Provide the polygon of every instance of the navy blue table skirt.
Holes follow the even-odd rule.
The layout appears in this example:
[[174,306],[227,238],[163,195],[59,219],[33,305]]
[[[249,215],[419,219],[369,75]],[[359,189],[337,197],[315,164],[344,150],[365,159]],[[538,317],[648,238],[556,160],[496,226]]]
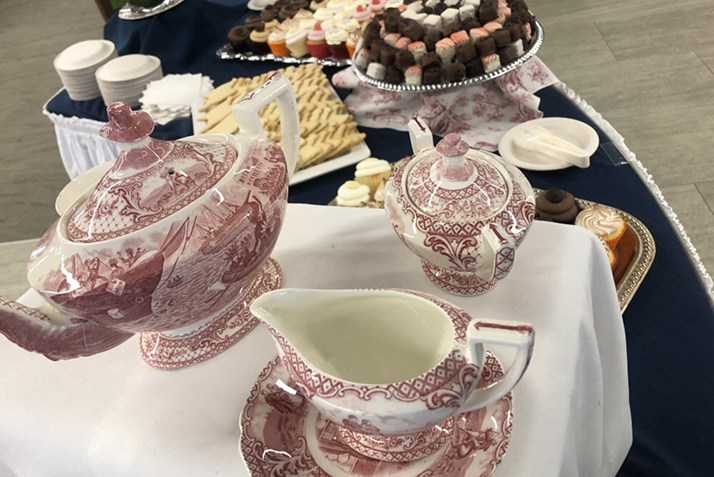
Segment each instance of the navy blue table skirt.
[[[706,294],[677,236],[654,198],[629,165],[616,166],[599,149],[587,170],[572,168],[555,172],[528,172],[527,177],[538,188],[561,187],[582,198],[618,207],[638,217],[651,231],[657,246],[657,256],[649,273],[624,315],[628,349],[630,392],[634,437],[633,447],[617,476],[714,476],[711,454],[714,448],[714,316]],[[249,14],[245,6],[227,7],[200,0],[189,0],[166,13],[140,21],[121,21],[115,16],[105,26],[105,37],[115,43],[120,54],[140,53],[157,55],[161,60],[164,73],[200,73],[210,76],[218,86],[234,77],[255,75],[283,66],[275,63],[262,64],[218,59],[214,51],[225,43],[227,31]],[[349,167],[290,188],[290,202],[326,204],[333,198],[339,185],[353,176],[353,167]],[[375,157],[396,161],[411,152],[407,133],[384,129],[359,128],[367,134],[367,142]],[[575,118],[594,126],[603,142],[610,141],[594,123],[553,87],[540,91],[541,108],[545,115]],[[49,112],[106,121],[106,114],[101,100],[73,103],[63,91],[48,104]],[[173,139],[193,134],[191,120],[183,119],[156,128],[155,137]],[[330,76],[337,71],[329,68],[325,70]],[[338,90],[343,98],[349,90]]]

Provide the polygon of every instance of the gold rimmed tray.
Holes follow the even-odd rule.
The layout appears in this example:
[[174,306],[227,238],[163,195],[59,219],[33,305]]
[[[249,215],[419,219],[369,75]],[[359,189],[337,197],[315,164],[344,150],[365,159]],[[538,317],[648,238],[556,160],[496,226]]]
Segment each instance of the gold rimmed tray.
[[[630,214],[617,208],[607,206],[621,215],[628,225],[628,229],[614,252],[618,258],[613,274],[615,281],[620,310],[624,313],[632,298],[644,279],[652,264],[656,253],[656,248],[654,240],[650,232],[642,222]],[[576,202],[580,210],[596,205],[604,205],[599,203],[576,198]],[[371,202],[363,206],[367,208],[380,208],[384,205]],[[540,189],[534,189],[536,196],[544,192]],[[328,206],[337,206],[336,199],[330,202]]]

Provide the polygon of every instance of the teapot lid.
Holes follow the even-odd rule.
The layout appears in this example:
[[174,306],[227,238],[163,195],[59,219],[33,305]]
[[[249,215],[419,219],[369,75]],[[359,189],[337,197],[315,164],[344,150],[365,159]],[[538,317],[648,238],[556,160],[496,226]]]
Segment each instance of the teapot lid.
[[497,161],[478,151],[472,150],[459,134],[451,133],[444,137],[435,148],[424,151],[407,167],[406,188],[409,198],[423,213],[441,220],[456,222],[475,222],[495,215],[505,207],[510,195],[508,173]]
[[73,208],[69,209],[71,214],[67,227],[67,236],[75,242],[92,243],[116,238],[142,229],[162,220],[191,204],[217,183],[230,170],[237,158],[237,152],[234,146],[226,143],[205,143],[160,141],[149,137],[154,128],[154,123],[145,111],[132,111],[128,105],[121,103],[114,103],[107,108],[109,121],[100,131],[101,136],[116,143],[120,150],[120,154],[111,170],[107,172],[90,195]]

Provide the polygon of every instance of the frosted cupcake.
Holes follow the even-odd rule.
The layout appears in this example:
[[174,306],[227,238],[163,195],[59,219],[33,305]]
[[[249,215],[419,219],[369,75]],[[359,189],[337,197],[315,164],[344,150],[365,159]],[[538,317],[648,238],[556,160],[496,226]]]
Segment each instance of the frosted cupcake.
[[334,17],[334,13],[326,8],[325,8],[318,10],[314,13],[313,17],[319,22],[321,23],[331,19]]
[[294,58],[301,58],[309,54],[310,51],[307,45],[307,31],[306,31],[296,27],[290,29],[286,36],[286,42],[287,48]]
[[286,32],[280,29],[276,29],[271,32],[268,38],[268,45],[270,49],[274,56],[278,57],[282,57],[289,56],[290,52],[286,44]]
[[375,158],[368,158],[358,163],[356,167],[355,178],[356,181],[369,187],[370,197],[373,197],[377,189],[382,182],[388,180],[392,170],[388,161]]
[[319,59],[325,58],[329,56],[329,50],[325,38],[325,33],[322,29],[320,24],[318,23],[307,33],[307,48],[312,56]]
[[336,200],[337,206],[352,207],[365,207],[370,199],[370,191],[369,187],[356,181],[347,181],[339,188]]
[[346,41],[346,45],[350,59],[354,56],[358,43],[361,37],[361,34],[358,30],[353,32],[349,33],[348,37]]
[[260,28],[252,31],[247,42],[248,46],[251,51],[257,55],[264,55],[270,53],[270,48],[267,43],[270,32],[266,31],[262,25]]
[[367,22],[372,19],[373,13],[369,9],[365,9],[365,7],[361,5],[358,5],[355,12],[353,13],[352,18],[361,24],[362,23]]
[[342,30],[332,30],[325,33],[326,37],[326,41],[332,57],[336,59],[346,59],[350,57],[346,46],[346,42],[348,35],[346,31]]

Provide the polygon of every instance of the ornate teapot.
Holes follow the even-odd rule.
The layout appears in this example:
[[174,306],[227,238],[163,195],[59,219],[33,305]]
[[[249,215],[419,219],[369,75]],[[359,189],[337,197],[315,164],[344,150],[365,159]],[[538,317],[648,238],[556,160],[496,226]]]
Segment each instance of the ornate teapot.
[[[434,296],[407,290],[315,290],[281,289],[264,294],[253,302],[250,310],[266,324],[274,338],[279,355],[290,375],[288,386],[300,392],[318,412],[337,425],[343,442],[355,451],[370,458],[393,462],[404,462],[423,458],[437,451],[453,431],[452,416],[482,408],[506,395],[519,381],[528,367],[534,344],[535,333],[531,326],[522,322],[474,319],[461,309]],[[517,350],[510,368],[486,387],[475,389],[484,368],[485,345],[506,345]]]
[[448,134],[434,149],[431,131],[421,119],[415,118],[409,122],[409,131],[415,156],[400,164],[391,175],[386,188],[385,207],[396,233],[406,246],[422,259],[422,269],[429,279],[440,288],[452,294],[470,296],[487,292],[509,273],[515,258],[515,251],[526,236],[535,214],[535,200],[533,190],[524,175],[516,168],[504,162],[496,155],[472,149],[458,134]]
[[[149,138],[155,124],[144,111],[133,112],[126,104],[116,103],[107,107],[109,121],[99,134],[117,144],[121,152],[112,166],[101,179],[70,204],[62,205],[63,213],[40,240],[30,258],[27,270],[30,285],[42,299],[36,309],[0,298],[0,332],[20,346],[55,360],[92,355],[119,345],[135,333],[141,333],[141,356],[151,365],[161,368],[177,368],[197,363],[218,354],[246,334],[258,323],[247,308],[256,296],[280,286],[281,276],[279,265],[269,257],[277,240],[286,209],[289,178],[295,168],[299,144],[299,119],[292,84],[278,72],[232,108],[241,132],[235,136],[217,134],[197,135],[173,143]],[[257,111],[276,98],[281,119],[283,149],[266,139]]]

